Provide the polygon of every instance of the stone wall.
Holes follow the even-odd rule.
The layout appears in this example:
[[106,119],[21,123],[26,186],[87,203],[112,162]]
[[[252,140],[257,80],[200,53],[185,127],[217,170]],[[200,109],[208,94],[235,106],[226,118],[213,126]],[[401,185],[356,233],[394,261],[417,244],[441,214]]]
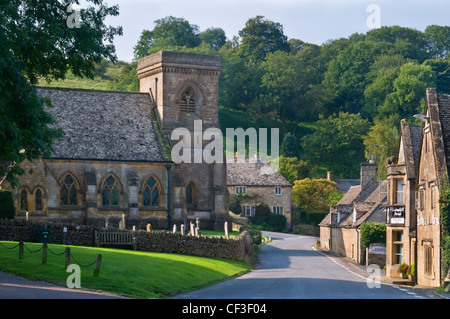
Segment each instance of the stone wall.
[[[224,258],[250,262],[250,258],[252,253],[252,240],[248,231],[244,231],[240,236],[233,238],[212,237],[183,235],[170,233],[162,231],[149,231],[137,230],[135,233],[137,250],[141,251],[162,252],[216,258]],[[73,226],[60,223],[43,224],[22,220],[8,220],[4,219],[0,221],[0,240],[12,241],[39,242],[39,229],[50,229],[50,243],[59,244],[63,244],[64,236],[64,227],[66,227],[65,240],[65,245],[86,246],[95,246],[94,236],[96,231],[121,231],[111,227],[107,229],[98,228],[94,226]]]

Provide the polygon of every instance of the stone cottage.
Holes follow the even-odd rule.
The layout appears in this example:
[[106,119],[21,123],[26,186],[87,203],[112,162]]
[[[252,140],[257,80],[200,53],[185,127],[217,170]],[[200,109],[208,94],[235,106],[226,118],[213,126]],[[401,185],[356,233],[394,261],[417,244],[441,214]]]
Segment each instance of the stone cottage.
[[330,207],[330,212],[322,221],[319,225],[320,229],[320,243],[322,248],[340,254],[361,264],[365,264],[365,249],[362,245],[361,240],[360,227],[363,222],[385,222],[386,217],[384,204],[386,203],[387,193],[387,181],[377,181],[377,167],[375,163],[361,163],[360,185],[351,187],[340,201],[334,206]]
[[264,163],[259,161],[247,161],[244,163],[229,161],[227,164],[227,185],[230,196],[237,195],[245,195],[241,203],[241,215],[246,216],[254,216],[256,205],[265,204],[271,209],[273,214],[280,214],[286,216],[286,229],[291,229],[292,193],[292,185],[268,163]]
[[62,220],[73,224],[117,225],[124,215],[127,226],[151,223],[154,228],[167,228],[172,224],[198,218],[202,221],[202,228],[221,229],[228,218],[228,203],[226,163],[174,163],[171,158],[171,145],[170,133],[176,128],[182,127],[192,131],[194,120],[203,120],[203,129],[218,127],[218,81],[220,70],[220,60],[218,56],[161,51],[138,61],[137,73],[140,83],[140,93],[53,88],[37,88],[39,96],[51,99],[53,107],[48,109],[56,121],[55,125],[64,132],[63,138],[55,142],[53,153],[37,161],[24,163],[25,174],[19,178],[20,186],[12,190],[16,208],[16,218],[29,218],[33,220]]
[[397,268],[403,263],[411,265],[415,262],[416,240],[416,213],[415,208],[416,172],[417,170],[421,135],[422,130],[420,126],[408,124],[404,119],[401,122],[397,154],[387,160],[387,177],[389,188],[387,208],[386,233],[386,275],[390,277],[402,277]]
[[448,166],[450,162],[450,95],[437,95],[436,90],[428,88],[426,94],[426,106],[423,114],[416,116],[423,121],[416,185],[417,234],[416,263],[417,285],[439,287],[442,274],[441,269],[441,219],[439,205],[439,193],[442,186],[448,182]]

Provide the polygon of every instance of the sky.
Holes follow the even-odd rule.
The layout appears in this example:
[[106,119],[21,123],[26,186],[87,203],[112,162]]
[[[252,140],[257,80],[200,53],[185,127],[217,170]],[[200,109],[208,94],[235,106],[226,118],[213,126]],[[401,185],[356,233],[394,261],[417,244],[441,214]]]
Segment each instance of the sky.
[[196,24],[202,32],[211,27],[219,27],[224,30],[228,39],[238,36],[238,32],[245,27],[245,23],[251,18],[261,15],[270,20],[282,24],[285,35],[290,39],[299,39],[303,41],[320,45],[329,40],[347,37],[354,33],[365,33],[375,27],[397,25],[424,31],[426,26],[434,24],[444,26],[450,26],[450,0],[392,0],[388,1],[382,0],[227,0],[223,1],[207,0],[105,0],[108,5],[119,5],[119,16],[106,19],[108,25],[123,27],[123,36],[117,37],[114,42],[118,59],[127,62],[131,62],[133,58],[133,49],[144,29],[151,30],[155,27],[154,21],[171,15],[178,18],[184,18],[192,24]]

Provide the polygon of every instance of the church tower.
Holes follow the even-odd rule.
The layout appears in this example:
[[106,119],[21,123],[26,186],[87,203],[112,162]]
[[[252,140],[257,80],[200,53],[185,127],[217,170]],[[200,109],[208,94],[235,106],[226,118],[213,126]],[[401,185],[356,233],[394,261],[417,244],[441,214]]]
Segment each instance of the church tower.
[[[201,120],[203,132],[209,128],[219,128],[218,113],[219,73],[220,74],[220,56],[164,51],[160,51],[139,60],[137,70],[140,87],[140,91],[149,93],[163,134],[171,146],[176,142],[170,140],[171,132],[178,128],[187,128],[194,138],[194,121]],[[208,224],[208,228],[223,229],[224,221],[228,219],[228,198],[226,180],[226,164],[225,157],[221,163],[177,163],[172,171],[173,212],[172,212],[173,222],[199,219],[203,225]],[[199,143],[204,147],[204,143]]]
[[160,51],[139,60],[137,71],[140,84],[140,91],[150,93],[153,97],[160,121],[162,132],[167,133],[178,127],[192,128],[194,120],[202,120],[203,127],[218,127],[218,82],[220,71],[220,57],[212,55],[184,53],[165,51]]

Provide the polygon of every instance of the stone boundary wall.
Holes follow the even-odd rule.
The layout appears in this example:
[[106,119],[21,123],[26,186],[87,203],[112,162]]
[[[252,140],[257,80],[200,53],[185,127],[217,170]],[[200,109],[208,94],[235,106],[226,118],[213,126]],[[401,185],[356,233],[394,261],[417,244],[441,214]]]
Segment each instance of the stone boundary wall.
[[[195,256],[232,259],[241,261],[250,262],[252,251],[252,238],[248,231],[245,231],[237,237],[230,238],[182,235],[181,234],[161,231],[148,231],[139,230],[135,232],[137,250],[142,251],[174,253]],[[86,246],[95,246],[95,231],[131,231],[129,230],[120,230],[116,228],[98,228],[94,226],[73,226],[60,223],[42,224],[34,222],[22,220],[14,220],[0,219],[0,240],[12,241],[39,242],[39,229],[50,229],[50,243],[59,244],[63,244],[64,236],[64,227],[68,227],[65,236],[65,245]]]

